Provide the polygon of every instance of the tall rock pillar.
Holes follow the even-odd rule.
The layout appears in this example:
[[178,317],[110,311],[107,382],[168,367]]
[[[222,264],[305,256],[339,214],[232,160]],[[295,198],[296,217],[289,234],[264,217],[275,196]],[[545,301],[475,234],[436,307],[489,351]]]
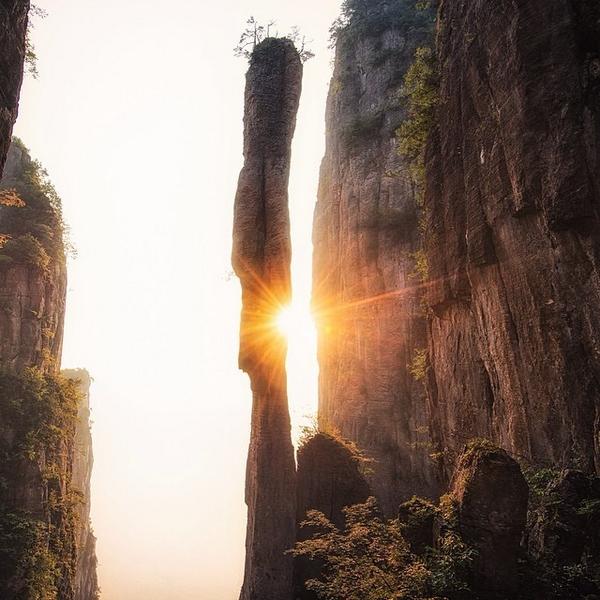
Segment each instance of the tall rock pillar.
[[284,553],[295,544],[295,465],[287,397],[285,362],[287,349],[286,343],[275,327],[276,314],[289,302],[291,293],[290,272],[291,249],[288,207],[288,187],[292,140],[301,90],[302,66],[300,58],[292,42],[286,39],[269,38],[257,46],[252,55],[246,82],[244,128],[244,166],[240,175],[235,204],[233,247],[233,266],[242,286],[242,304],[239,365],[249,375],[253,394],[252,422],[246,481],[246,502],[248,506],[245,576],[240,600],[290,600],[292,592],[292,559]]

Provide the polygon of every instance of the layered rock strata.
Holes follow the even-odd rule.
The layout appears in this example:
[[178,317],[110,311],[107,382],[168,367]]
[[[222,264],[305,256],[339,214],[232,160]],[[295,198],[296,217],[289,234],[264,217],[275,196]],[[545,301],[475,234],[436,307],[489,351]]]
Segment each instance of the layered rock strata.
[[242,305],[239,365],[250,376],[253,398],[250,445],[247,465],[246,496],[248,511],[245,575],[240,600],[289,600],[292,593],[292,558],[284,553],[293,546],[295,538],[295,465],[287,397],[285,364],[287,348],[285,340],[277,331],[275,324],[277,313],[291,300],[290,257],[291,251],[288,206],[288,185],[292,142],[301,89],[302,65],[298,52],[290,40],[269,38],[256,47],[252,55],[246,83],[244,125],[244,166],[241,172],[235,202],[233,245],[233,266],[242,286]]

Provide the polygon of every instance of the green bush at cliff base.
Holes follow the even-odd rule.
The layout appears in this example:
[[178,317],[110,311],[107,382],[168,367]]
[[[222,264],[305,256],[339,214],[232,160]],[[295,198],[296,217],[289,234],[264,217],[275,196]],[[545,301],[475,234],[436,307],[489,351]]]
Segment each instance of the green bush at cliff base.
[[[3,600],[53,600],[58,598],[58,590],[71,580],[75,567],[75,536],[77,503],[81,500],[71,491],[69,469],[65,467],[65,457],[72,453],[80,398],[75,383],[57,375],[45,374],[35,369],[28,369],[21,375],[0,375],[0,420],[4,434],[0,438],[0,595]],[[39,486],[39,497],[45,499],[31,508],[35,514],[26,513],[19,499],[18,489],[30,486]]]
[[345,508],[346,527],[341,531],[319,511],[310,511],[303,526],[312,528],[317,531],[311,539],[297,543],[292,554],[322,561],[325,566],[322,577],[305,582],[307,589],[314,591],[320,599],[332,600],[405,600],[454,598],[468,598],[470,593],[466,581],[475,553],[463,543],[455,532],[447,531],[440,540],[437,549],[429,549],[422,557],[412,553],[402,534],[402,523],[398,520],[384,520],[374,498],[369,498],[366,503]]

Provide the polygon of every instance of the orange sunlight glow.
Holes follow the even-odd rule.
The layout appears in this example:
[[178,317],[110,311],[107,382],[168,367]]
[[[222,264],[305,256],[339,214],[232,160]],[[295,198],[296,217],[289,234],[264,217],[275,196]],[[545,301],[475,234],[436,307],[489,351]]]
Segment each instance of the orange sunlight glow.
[[293,301],[290,305],[283,307],[275,317],[275,327],[280,334],[286,337],[288,345],[287,363],[288,391],[293,442],[297,445],[304,427],[313,423],[317,410],[317,384],[318,375],[316,329],[310,306],[310,301],[307,297],[305,303],[299,300]]

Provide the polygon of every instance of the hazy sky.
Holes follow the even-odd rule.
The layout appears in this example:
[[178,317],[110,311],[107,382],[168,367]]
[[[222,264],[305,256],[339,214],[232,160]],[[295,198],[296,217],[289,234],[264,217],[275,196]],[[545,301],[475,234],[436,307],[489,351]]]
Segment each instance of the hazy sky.
[[[235,600],[241,584],[246,512],[243,493],[251,398],[247,378],[236,369],[240,286],[230,275],[232,205],[241,162],[244,61],[231,55],[247,16],[277,20],[281,33],[298,24],[312,39],[317,57],[307,64],[293,157],[291,197],[296,295],[301,306],[307,307],[310,286],[311,224],[320,161],[324,150],[324,111],[331,56],[327,46],[328,27],[338,12],[339,0],[291,2],[272,0],[206,2],[202,0],[37,0],[50,16],[36,24],[33,38],[39,55],[39,81],[26,80],[16,132],[46,167],[59,192],[79,255],[71,264],[63,366],[88,368],[95,380],[92,391],[93,431],[96,458],[93,482],[93,520],[97,538],[103,600]],[[290,398],[296,423],[316,405],[314,338],[305,326],[303,337],[290,340]]]

